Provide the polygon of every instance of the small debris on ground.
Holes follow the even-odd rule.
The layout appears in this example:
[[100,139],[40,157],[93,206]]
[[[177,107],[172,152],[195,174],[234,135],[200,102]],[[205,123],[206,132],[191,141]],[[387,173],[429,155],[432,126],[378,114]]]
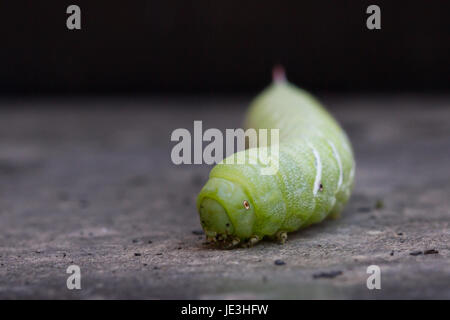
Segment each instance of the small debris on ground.
[[323,278],[334,278],[342,274],[342,271],[338,270],[334,270],[336,271],[324,272],[322,272],[314,274],[313,273],[313,277],[314,279]]
[[278,259],[274,261],[274,264],[279,266],[287,264],[282,260]]
[[438,250],[432,249],[427,249],[429,250],[425,250],[424,253],[425,255],[430,254],[438,254],[439,252]]
[[384,202],[382,200],[378,199],[375,204],[375,209],[380,209],[384,208]]
[[417,251],[413,251],[409,253],[411,254],[409,255],[416,256],[423,254],[423,252],[418,250]]

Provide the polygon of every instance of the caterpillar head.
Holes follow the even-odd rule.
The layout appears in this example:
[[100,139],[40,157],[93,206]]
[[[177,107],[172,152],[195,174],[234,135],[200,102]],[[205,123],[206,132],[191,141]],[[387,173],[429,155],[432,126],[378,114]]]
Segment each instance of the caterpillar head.
[[255,217],[254,205],[243,188],[238,183],[220,178],[211,178],[203,188],[200,193],[197,199],[197,205],[200,217],[200,221],[207,237],[215,242],[225,246],[235,245],[241,241],[251,236]]

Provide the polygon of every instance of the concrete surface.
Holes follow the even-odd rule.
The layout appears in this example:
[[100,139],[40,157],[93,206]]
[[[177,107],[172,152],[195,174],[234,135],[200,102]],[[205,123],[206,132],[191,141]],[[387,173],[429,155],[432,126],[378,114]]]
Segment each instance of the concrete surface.
[[[328,221],[292,235],[284,246],[266,241],[250,249],[218,250],[204,245],[194,201],[209,172],[209,166],[176,166],[170,163],[170,133],[177,127],[193,128],[193,120],[204,120],[204,127],[239,128],[248,98],[134,99],[130,98],[40,99],[31,101],[5,100],[0,101],[0,298],[98,299],[123,298],[167,299],[172,298],[228,299],[233,298],[345,299],[414,298],[450,298],[450,96],[402,96],[325,96],[324,100],[348,132],[354,146],[357,161],[356,182],[354,193],[340,220]],[[81,290],[68,290],[66,268],[73,263],[81,267]],[[367,267],[373,264],[381,267],[381,290],[366,289]],[[274,260],[281,260],[286,264],[276,265]]]

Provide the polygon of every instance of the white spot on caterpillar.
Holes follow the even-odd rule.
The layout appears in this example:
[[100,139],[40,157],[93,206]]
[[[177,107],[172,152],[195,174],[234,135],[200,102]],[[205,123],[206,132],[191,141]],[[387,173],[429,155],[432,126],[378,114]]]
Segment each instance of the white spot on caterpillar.
[[331,147],[333,151],[334,156],[338,164],[339,168],[339,176],[337,189],[339,190],[340,186],[341,187],[343,180],[343,172],[341,160],[338,152],[333,142],[329,140],[327,140],[328,143]]
[[321,181],[322,169],[322,165],[320,157],[320,155],[316,149],[309,143],[308,142],[308,146],[312,149],[315,159],[316,165],[316,173],[313,190],[313,195],[316,195],[320,187]]

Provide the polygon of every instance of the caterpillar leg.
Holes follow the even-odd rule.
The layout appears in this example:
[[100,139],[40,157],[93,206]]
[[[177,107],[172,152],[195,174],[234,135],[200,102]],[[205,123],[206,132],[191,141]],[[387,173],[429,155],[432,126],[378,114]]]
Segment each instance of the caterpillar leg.
[[281,244],[285,244],[287,240],[288,236],[286,231],[278,231],[273,235],[269,236],[269,239],[272,241],[277,242]]
[[250,236],[249,240],[242,244],[242,246],[248,248],[252,247],[261,240],[261,238],[255,235],[251,237]]
[[275,239],[281,244],[285,244],[287,240],[288,236],[287,237],[287,232],[283,231],[278,231],[275,236]]
[[240,243],[240,239],[236,237],[234,238],[230,241],[223,245],[223,248],[226,249],[230,249],[235,247]]
[[235,247],[240,243],[240,239],[237,237],[230,236],[219,234],[215,236],[206,236],[206,239],[207,243],[215,245],[224,249],[230,249]]

